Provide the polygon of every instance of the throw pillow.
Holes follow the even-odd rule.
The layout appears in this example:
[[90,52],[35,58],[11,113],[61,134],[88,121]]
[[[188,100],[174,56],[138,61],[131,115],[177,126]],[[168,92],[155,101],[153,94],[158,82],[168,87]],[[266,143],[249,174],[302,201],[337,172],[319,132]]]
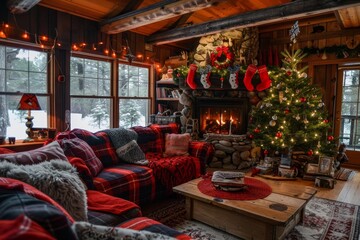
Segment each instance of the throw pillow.
[[45,161],[49,161],[53,159],[59,159],[64,161],[68,161],[63,151],[58,142],[54,141],[49,144],[39,148],[33,150],[21,152],[12,153],[4,154],[0,154],[0,161],[3,160],[17,164],[26,165],[40,163]]
[[64,152],[67,157],[78,157],[84,160],[84,161],[86,165],[89,169],[93,177],[97,176],[99,172],[103,169],[103,164],[95,154],[91,147],[83,140],[79,138],[75,138],[71,139],[64,139],[58,140],[58,141]]
[[165,133],[165,149],[164,156],[172,156],[189,155],[188,151],[189,149],[190,134],[189,133],[179,134],[171,134],[167,133],[166,135]]
[[5,177],[14,178],[29,184],[35,187],[52,198],[68,211],[73,218],[78,221],[87,221],[87,202],[85,188],[77,174],[76,170],[69,162],[60,160],[52,160],[54,161],[49,161],[31,165],[18,165],[4,161],[0,161],[0,176]]
[[130,129],[120,128],[114,128],[110,129],[103,130],[109,137],[114,147],[115,147],[117,156],[123,161],[129,163],[137,164],[142,165],[147,165],[149,161],[145,159],[145,155],[137,143],[137,134],[134,130]]
[[111,142],[109,136],[105,132],[101,131],[93,133],[89,131],[82,129],[75,129],[65,132],[61,132],[56,135],[55,140],[63,139],[65,138],[69,139],[74,138],[79,138],[85,141],[93,150],[95,154],[100,160],[103,164],[104,167],[109,167],[118,164],[119,160],[116,154],[114,147]]
[[129,229],[113,227],[109,227],[98,225],[93,225],[89,223],[85,222],[75,222],[72,226],[73,230],[77,235],[79,240],[107,239],[117,240],[121,240],[125,239],[130,240],[145,240],[149,239],[158,240],[173,239],[177,239],[159,233],[155,233],[148,231],[140,231]]

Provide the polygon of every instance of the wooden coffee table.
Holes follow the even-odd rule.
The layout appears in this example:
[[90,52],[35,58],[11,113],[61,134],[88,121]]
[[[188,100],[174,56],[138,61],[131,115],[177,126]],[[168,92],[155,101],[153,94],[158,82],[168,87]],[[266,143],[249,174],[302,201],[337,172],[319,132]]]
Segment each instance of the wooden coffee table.
[[302,218],[305,207],[308,201],[315,195],[317,190],[315,188],[306,186],[297,186],[290,184],[286,181],[277,181],[262,179],[258,179],[270,185],[273,191],[270,195],[263,199],[251,200],[234,200],[218,199],[204,194],[199,191],[196,184],[203,179],[199,178],[180,185],[173,188],[174,192],[180,193],[186,197],[187,219],[194,219],[239,237],[246,239],[283,239]]

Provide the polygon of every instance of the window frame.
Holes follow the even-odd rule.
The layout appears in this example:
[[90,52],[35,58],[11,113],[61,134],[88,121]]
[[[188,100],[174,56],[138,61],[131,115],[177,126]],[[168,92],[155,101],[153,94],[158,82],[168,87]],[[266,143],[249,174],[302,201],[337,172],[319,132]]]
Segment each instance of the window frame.
[[[23,49],[28,51],[32,51],[45,52],[47,55],[47,64],[46,62],[47,69],[46,73],[47,85],[46,93],[35,93],[37,97],[47,97],[47,117],[46,121],[47,123],[47,128],[53,128],[55,121],[55,117],[51,117],[55,115],[54,100],[54,86],[53,82],[54,78],[53,75],[55,58],[54,60],[54,50],[50,47],[40,47],[39,45],[20,41],[16,40],[0,39],[0,45],[7,47]],[[34,92],[19,91],[13,92],[0,91],[0,95],[11,96],[19,96],[19,100],[24,93],[32,93]],[[24,133],[26,129],[24,122]],[[17,138],[17,140],[23,140],[18,138]],[[34,121],[36,124],[36,119]]]

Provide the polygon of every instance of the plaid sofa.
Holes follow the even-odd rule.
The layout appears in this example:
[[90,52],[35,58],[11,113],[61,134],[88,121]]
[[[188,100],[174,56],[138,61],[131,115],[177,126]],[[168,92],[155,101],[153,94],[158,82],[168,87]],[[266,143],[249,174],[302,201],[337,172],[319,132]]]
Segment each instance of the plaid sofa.
[[214,152],[212,145],[206,142],[196,141],[189,142],[189,156],[181,156],[163,157],[165,145],[165,133],[178,133],[179,129],[178,125],[174,123],[164,125],[152,124],[146,127],[132,127],[131,129],[137,133],[137,142],[140,148],[146,155],[146,159],[149,160],[149,165],[145,166],[123,162],[117,157],[115,148],[105,130],[94,133],[80,129],[74,129],[70,131],[58,133],[54,140],[69,139],[80,139],[86,142],[91,147],[95,154],[100,160],[103,167],[99,173],[95,176],[88,175],[86,181],[89,188],[114,196],[126,199],[140,205],[165,197],[172,193],[172,187],[201,176],[205,171],[206,164],[212,156]]

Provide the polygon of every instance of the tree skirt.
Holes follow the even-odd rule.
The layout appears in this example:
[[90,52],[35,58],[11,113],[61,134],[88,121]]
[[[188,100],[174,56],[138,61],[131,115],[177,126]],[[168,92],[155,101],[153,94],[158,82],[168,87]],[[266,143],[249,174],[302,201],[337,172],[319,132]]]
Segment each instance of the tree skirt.
[[[304,221],[296,226],[287,236],[286,240],[300,240],[337,239],[346,240],[359,239],[360,219],[359,206],[351,204],[328,200],[314,197],[307,205],[305,210]],[[185,220],[185,199],[181,196],[177,196],[163,204],[159,204],[157,210],[153,204],[151,209],[143,209],[143,214],[148,217],[152,218],[189,235],[196,240],[231,240],[239,238],[194,220]]]
[[225,199],[240,200],[254,200],[264,198],[271,194],[272,190],[270,186],[266,183],[262,181],[255,179],[256,178],[245,177],[244,181],[246,186],[242,189],[238,191],[233,192],[229,192],[217,189],[213,185],[210,178],[205,178],[198,183],[198,187],[200,191],[204,194],[217,198]]

